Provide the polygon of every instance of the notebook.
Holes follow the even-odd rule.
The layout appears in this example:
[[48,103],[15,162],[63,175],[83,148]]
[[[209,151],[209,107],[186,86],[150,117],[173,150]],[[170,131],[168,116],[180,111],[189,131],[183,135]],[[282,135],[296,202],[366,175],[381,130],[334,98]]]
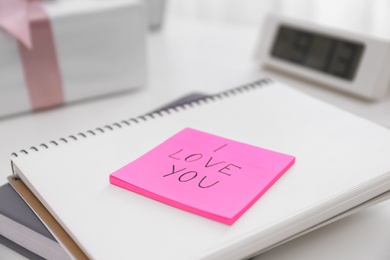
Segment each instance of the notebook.
[[[190,104],[112,124],[55,140],[14,153],[11,159],[14,176],[20,178],[89,258],[100,259],[234,259],[247,258],[322,224],[383,194],[390,190],[390,133],[387,129],[315,99],[279,82],[265,79],[198,100]],[[296,163],[283,175],[231,225],[226,224],[171,206],[109,183],[109,175],[150,151],[187,127],[214,135],[285,154],[294,155]]]

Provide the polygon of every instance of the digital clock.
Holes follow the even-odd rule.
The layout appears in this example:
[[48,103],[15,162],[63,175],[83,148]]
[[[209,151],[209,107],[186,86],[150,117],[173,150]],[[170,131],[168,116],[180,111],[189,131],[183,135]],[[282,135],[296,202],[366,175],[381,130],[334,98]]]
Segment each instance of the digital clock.
[[294,75],[312,80],[333,88],[369,99],[378,99],[384,97],[390,86],[390,41],[369,36],[333,28],[313,23],[275,15],[268,15],[259,46],[259,56],[264,66],[278,69]]

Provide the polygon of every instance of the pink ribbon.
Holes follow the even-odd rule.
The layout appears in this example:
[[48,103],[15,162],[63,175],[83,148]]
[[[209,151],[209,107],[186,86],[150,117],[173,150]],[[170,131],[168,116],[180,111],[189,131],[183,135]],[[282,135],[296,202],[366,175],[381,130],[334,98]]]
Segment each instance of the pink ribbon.
[[49,18],[42,5],[41,1],[37,0],[0,0],[0,27],[12,36],[18,41],[18,46],[23,66],[24,74],[31,104],[34,109],[41,109],[51,107],[63,103],[62,85],[59,65],[58,64],[54,39]]

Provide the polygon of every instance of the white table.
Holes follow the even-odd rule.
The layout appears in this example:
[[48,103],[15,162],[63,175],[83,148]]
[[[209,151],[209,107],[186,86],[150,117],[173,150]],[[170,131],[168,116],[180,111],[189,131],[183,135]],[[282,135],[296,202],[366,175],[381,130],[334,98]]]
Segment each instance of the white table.
[[[365,102],[316,86],[281,75],[271,71],[262,71],[253,56],[258,35],[257,28],[211,24],[182,20],[167,21],[164,30],[149,35],[148,48],[148,83],[146,87],[137,91],[63,106],[49,111],[29,113],[0,120],[0,184],[6,183],[6,176],[11,174],[9,156],[12,152],[45,142],[107,124],[136,116],[148,112],[190,92],[212,93],[243,84],[267,75],[288,83],[304,91],[368,119],[390,127],[390,97],[378,103]],[[390,202],[385,202],[274,249],[258,257],[258,259],[390,259],[390,249],[388,245],[390,238]],[[24,259],[20,256],[0,244],[0,259]]]

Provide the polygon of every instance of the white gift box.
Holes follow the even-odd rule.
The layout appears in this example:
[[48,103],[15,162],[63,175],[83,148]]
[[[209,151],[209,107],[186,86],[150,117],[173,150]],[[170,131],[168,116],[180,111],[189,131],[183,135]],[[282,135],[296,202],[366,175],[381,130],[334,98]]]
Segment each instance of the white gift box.
[[[146,76],[146,23],[144,5],[142,0],[113,0],[109,1],[81,0],[74,1],[64,0],[42,2],[44,9],[49,17],[56,53],[56,57],[59,68],[63,97],[61,103],[65,103],[141,87],[145,84]],[[28,90],[28,81],[25,75],[23,62],[17,40],[3,30],[0,31],[0,117],[16,113],[34,109],[31,103],[31,95]],[[37,58],[36,65],[39,69],[40,62]]]

